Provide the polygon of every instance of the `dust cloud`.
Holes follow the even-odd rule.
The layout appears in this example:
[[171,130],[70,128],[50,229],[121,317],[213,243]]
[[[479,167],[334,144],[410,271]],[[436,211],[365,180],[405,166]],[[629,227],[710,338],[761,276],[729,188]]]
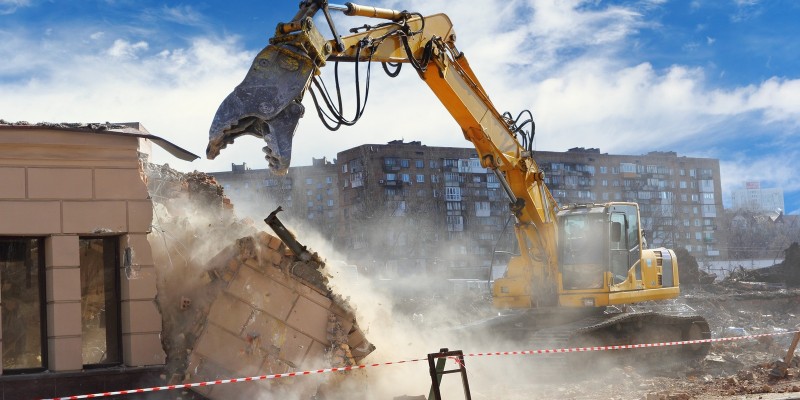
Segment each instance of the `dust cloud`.
[[[359,267],[345,264],[346,257],[329,240],[300,219],[281,214],[284,224],[294,232],[299,241],[326,261],[324,272],[331,291],[351,306],[359,326],[376,349],[358,364],[378,364],[414,360],[418,361],[373,367],[344,373],[328,373],[252,383],[223,385],[214,389],[214,398],[242,398],[306,400],[313,399],[392,399],[402,396],[428,396],[431,385],[426,355],[443,349],[462,350],[465,354],[528,350],[536,348],[548,348],[547,344],[533,342],[530,334],[523,334],[513,340],[486,325],[474,323],[497,315],[488,292],[451,293],[442,277],[430,278],[421,274],[391,279],[380,279],[358,273]],[[162,314],[164,335],[162,339],[168,358],[169,383],[180,383],[189,365],[187,350],[194,342],[197,322],[205,317],[214,298],[213,294],[204,295],[209,285],[207,266],[209,260],[243,237],[270,230],[262,221],[277,204],[236,204],[236,210],[227,204],[219,186],[202,175],[172,176],[166,168],[150,172],[148,182],[154,202],[153,233],[150,238],[155,259],[162,260],[158,278],[158,303]],[[472,399],[520,399],[546,395],[554,378],[564,383],[564,378],[541,366],[547,356],[535,355],[465,357],[465,362]],[[443,376],[441,392],[445,398],[461,398],[463,391],[459,373]],[[331,360],[324,358],[302,365],[299,370],[330,368]],[[591,359],[595,372],[613,369],[610,364],[603,364],[603,356],[595,354]],[[186,310],[178,306],[188,299],[192,304]],[[446,370],[458,368],[452,360],[448,360]]]
[[[443,348],[469,353],[524,350],[531,349],[531,342],[506,340],[490,330],[456,328],[498,314],[491,307],[491,299],[488,293],[473,293],[457,295],[448,292],[441,279],[425,279],[424,275],[391,279],[379,279],[358,274],[359,266],[347,265],[343,260],[348,259],[330,241],[302,220],[280,215],[285,225],[292,230],[299,241],[327,262],[324,271],[331,291],[352,306],[360,327],[376,349],[359,364],[367,364],[419,360],[407,363],[377,366],[328,377],[329,381],[321,389],[320,397],[328,400],[341,399],[391,399],[402,396],[427,396],[432,385],[426,356]],[[483,356],[464,359],[473,399],[513,398],[510,389],[520,382],[526,383],[526,393],[530,394],[532,380],[542,382],[532,377],[538,368],[531,356]],[[442,393],[445,398],[460,398],[463,392],[460,374],[447,374],[442,381]],[[459,366],[449,359],[445,369],[450,370]],[[236,209],[260,209],[255,206],[240,206],[237,201]],[[251,220],[261,220],[264,216],[248,215]],[[269,398],[270,394],[264,393],[264,400]]]

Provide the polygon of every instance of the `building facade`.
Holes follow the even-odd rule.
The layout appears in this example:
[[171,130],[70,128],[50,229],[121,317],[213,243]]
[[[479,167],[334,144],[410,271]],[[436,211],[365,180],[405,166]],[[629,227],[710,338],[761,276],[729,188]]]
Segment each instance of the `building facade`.
[[152,203],[143,178],[143,163],[153,141],[187,160],[195,156],[148,133],[139,123],[93,126],[37,125],[0,123],[0,297],[2,365],[0,372],[0,398],[33,398],[65,396],[87,391],[121,390],[133,380],[157,381],[160,368],[148,371],[147,366],[163,366],[166,357],[161,345],[161,316],[156,305],[156,273],[147,236],[151,229]]
[[715,159],[680,157],[674,152],[651,152],[640,156],[600,154],[599,149],[573,148],[566,152],[536,152],[534,157],[545,172],[546,183],[559,204],[617,201],[631,201],[639,204],[643,227],[650,245],[671,248],[684,247],[694,256],[701,259],[716,259],[725,256],[721,253],[725,239],[721,234],[718,221],[723,211],[719,161]]
[[298,223],[312,227],[328,238],[335,239],[339,217],[339,191],[337,166],[325,158],[312,159],[312,165],[308,166],[291,167],[286,175],[280,176],[267,169],[249,169],[246,164],[237,165],[233,163],[231,171],[210,173],[224,188],[226,194],[236,206],[237,214],[249,216],[257,221],[263,220],[271,212],[280,205],[286,212],[279,216],[287,222]]
[[[496,250],[509,251],[509,243],[513,243],[512,229],[508,222],[509,214],[508,200],[494,174],[481,167],[475,149],[425,146],[418,141],[406,143],[400,140],[384,145],[368,144],[349,149],[338,154],[342,217],[339,234],[343,238],[345,247],[355,263],[369,266],[376,274],[389,277],[423,272],[453,278],[465,277],[486,279]],[[501,262],[508,255],[503,255],[494,263]]]
[[774,213],[780,213],[784,211],[784,194],[782,188],[762,188],[760,182],[746,182],[742,188],[732,191],[732,208],[736,210],[746,210],[755,212]]
[[[428,147],[417,141],[409,142],[398,140],[385,144],[366,144],[340,152],[334,163],[319,163],[306,167],[292,167],[286,177],[276,177],[267,170],[252,171],[237,165],[238,171],[213,174],[225,187],[239,209],[244,198],[274,199],[286,208],[294,218],[309,221],[323,219],[326,236],[355,264],[366,268],[377,276],[392,277],[417,273],[438,274],[452,278],[477,278],[488,276],[490,266],[504,263],[516,244],[513,234],[513,220],[509,216],[509,201],[493,173],[481,167],[474,148]],[[559,204],[619,201],[639,203],[644,230],[651,246],[684,247],[700,259],[716,259],[722,256],[717,218],[723,213],[718,159],[680,157],[675,152],[653,152],[639,156],[601,154],[598,149],[576,148],[566,152],[536,152],[534,158],[545,172],[546,182]]]

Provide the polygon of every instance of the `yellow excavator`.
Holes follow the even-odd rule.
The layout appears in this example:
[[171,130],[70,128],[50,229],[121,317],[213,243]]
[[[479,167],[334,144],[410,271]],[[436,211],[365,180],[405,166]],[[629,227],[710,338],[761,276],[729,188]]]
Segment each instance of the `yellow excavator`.
[[[498,112],[464,56],[456,47],[456,36],[449,18],[443,14],[424,16],[418,13],[351,4],[337,5],[321,0],[313,0],[300,3],[300,10],[291,21],[279,24],[267,47],[258,54],[243,81],[222,102],[211,124],[207,156],[210,160],[242,134],[264,138],[266,158],[272,171],[284,174],[289,167],[293,134],[305,110],[301,102],[306,92],[311,92],[318,115],[330,130],[355,123],[364,110],[359,91],[355,118],[349,120],[341,115],[341,94],[331,97],[319,76],[321,68],[335,62],[338,88],[338,62],[365,63],[381,63],[386,73],[395,77],[403,65],[410,65],[437,97],[460,126],[464,136],[476,149],[483,167],[493,172],[510,200],[520,254],[511,259],[504,277],[493,282],[493,303],[498,309],[517,310],[483,326],[554,346],[612,345],[705,339],[711,337],[707,320],[682,309],[653,309],[655,301],[679,297],[678,263],[674,251],[663,248],[647,249],[642,233],[638,205],[630,202],[558,206],[546,186],[544,173],[533,159],[532,136],[533,120]],[[331,12],[372,18],[377,23],[353,28],[347,36],[339,36]],[[691,358],[702,358],[708,350],[707,343],[674,347],[672,352]],[[321,11],[334,39],[325,39],[312,18]]]

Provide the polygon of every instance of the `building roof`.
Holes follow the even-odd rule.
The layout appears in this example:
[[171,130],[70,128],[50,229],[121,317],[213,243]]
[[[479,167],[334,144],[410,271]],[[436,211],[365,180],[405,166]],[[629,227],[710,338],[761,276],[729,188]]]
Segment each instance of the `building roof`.
[[107,135],[118,136],[124,136],[148,139],[155,143],[175,157],[185,161],[192,161],[200,157],[160,137],[150,134],[140,122],[118,123],[55,123],[43,122],[32,124],[25,121],[11,122],[0,119],[0,130],[5,129],[27,129],[31,130],[44,128],[48,129]]

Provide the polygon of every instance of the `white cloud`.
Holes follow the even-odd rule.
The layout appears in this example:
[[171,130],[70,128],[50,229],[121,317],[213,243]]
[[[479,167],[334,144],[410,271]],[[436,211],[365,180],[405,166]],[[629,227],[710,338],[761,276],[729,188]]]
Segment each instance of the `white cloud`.
[[31,0],[0,0],[0,15],[7,15],[15,13],[19,8],[27,7],[31,5]]
[[186,25],[199,25],[205,22],[204,16],[189,5],[180,5],[173,7],[171,7],[164,5],[162,9],[163,17],[165,20]]
[[147,42],[141,41],[133,43],[123,39],[116,39],[111,47],[107,50],[107,54],[113,57],[119,58],[132,59],[138,58],[137,53],[147,50],[149,46]]
[[[530,107],[537,121],[536,149],[562,151],[575,146],[598,147],[605,153],[640,154],[655,150],[695,149],[688,155],[723,158],[723,186],[728,189],[742,180],[742,171],[748,168],[747,178],[757,180],[759,172],[782,187],[800,191],[800,178],[785,168],[766,168],[770,164],[797,157],[796,148],[778,146],[754,162],[744,151],[737,159],[715,150],[715,145],[743,141],[740,125],[783,132],[776,138],[753,132],[747,140],[792,142],[800,129],[800,78],[776,77],[738,87],[716,88],[707,81],[704,69],[679,65],[657,70],[646,60],[630,60],[627,54],[637,30],[654,25],[635,9],[574,0],[486,1],[479,7],[462,3],[415,0],[383,2],[382,6],[422,11],[425,15],[445,10],[454,23],[459,50],[463,51],[498,109],[515,113]],[[209,126],[218,104],[243,78],[256,49],[246,52],[236,38],[197,37],[186,45],[152,49],[148,42],[117,39],[112,46],[99,40],[95,50],[70,51],[71,37],[62,36],[63,43],[50,43],[51,48],[65,47],[59,58],[41,58],[29,50],[38,48],[39,41],[0,31],[0,92],[16,95],[0,97],[1,118],[8,120],[51,121],[141,121],[150,131],[203,156]],[[375,65],[369,103],[361,123],[331,134],[319,123],[309,95],[304,102],[306,112],[295,139],[294,165],[309,165],[311,157],[336,157],[336,152],[365,143],[384,143],[392,139],[421,140],[425,145],[468,146],[455,122],[427,87],[407,65],[399,78],[389,79]],[[231,163],[245,162],[257,169],[266,165],[257,139],[243,138],[223,152],[217,160],[186,164],[165,158],[161,160],[183,169],[228,170]],[[344,95],[352,97],[352,66],[342,65]],[[364,21],[335,16],[340,33]],[[3,76],[30,76],[17,81]],[[329,82],[333,67],[323,71]]]
[[[234,38],[215,40],[199,37],[183,48],[170,49],[151,56],[143,52],[147,46],[144,42],[132,43],[119,39],[107,53],[117,58],[110,58],[100,52],[66,53],[63,58],[39,66],[41,78],[10,82],[0,79],[0,92],[15,93],[15,96],[0,96],[1,118],[8,120],[47,121],[51,122],[140,121],[154,134],[159,135],[199,155],[203,155],[207,139],[208,126],[219,102],[243,76],[253,54],[244,52]],[[11,52],[34,48],[31,42],[20,38]],[[202,168],[197,166],[174,161],[161,153],[161,161],[181,165],[183,169]]]

